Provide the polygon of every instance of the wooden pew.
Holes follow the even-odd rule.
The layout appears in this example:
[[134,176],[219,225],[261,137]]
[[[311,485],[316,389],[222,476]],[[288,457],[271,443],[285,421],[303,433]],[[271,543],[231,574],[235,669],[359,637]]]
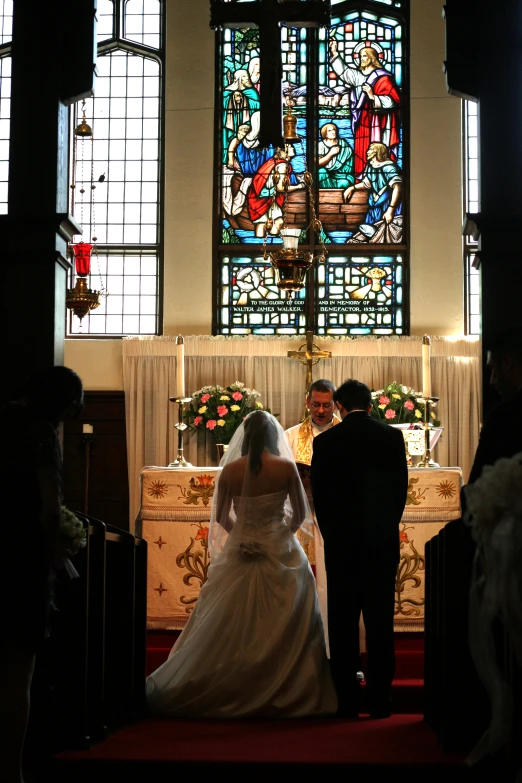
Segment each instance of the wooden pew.
[[425,718],[434,729],[445,752],[469,752],[473,747],[489,724],[489,704],[484,688],[476,673],[468,642],[468,616],[469,590],[473,557],[473,543],[469,532],[460,519],[450,523],[429,542],[426,569],[426,590],[428,598],[427,653],[425,676],[426,703],[427,707]]
[[59,610],[54,619],[53,629],[45,651],[45,661],[54,694],[51,721],[53,725],[51,742],[54,752],[66,749],[85,748],[105,738],[108,733],[137,719],[144,711],[146,640],[146,585],[147,545],[145,540],[75,511],[88,530],[86,546],[72,560],[80,578],[71,580],[60,573],[56,599]]

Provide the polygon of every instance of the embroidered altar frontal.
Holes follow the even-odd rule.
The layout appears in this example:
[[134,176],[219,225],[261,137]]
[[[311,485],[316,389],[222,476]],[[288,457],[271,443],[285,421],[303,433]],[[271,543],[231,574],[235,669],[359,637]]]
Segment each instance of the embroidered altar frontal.
[[209,562],[207,543],[212,499],[219,468],[184,468],[144,467],[140,475],[141,493],[141,504],[136,530],[148,543],[147,596],[147,628],[152,629],[179,630],[183,628],[194,607],[202,585],[206,581]]
[[425,590],[425,544],[443,528],[449,521],[457,519],[461,516],[460,493],[462,482],[462,471],[459,467],[449,468],[410,468],[407,500],[400,526],[400,561],[397,573],[395,611],[395,631],[424,631]]
[[[136,532],[148,541],[147,624],[148,629],[179,630],[184,627],[195,605],[199,592],[207,577],[209,561],[207,545],[211,506],[216,477],[220,469],[215,467],[187,468],[145,467],[141,472],[141,505]],[[461,517],[460,492],[462,477],[461,468],[410,468],[407,503],[400,525],[401,560],[398,566],[395,608],[395,631],[423,631],[425,596],[425,544],[443,528],[447,522]]]

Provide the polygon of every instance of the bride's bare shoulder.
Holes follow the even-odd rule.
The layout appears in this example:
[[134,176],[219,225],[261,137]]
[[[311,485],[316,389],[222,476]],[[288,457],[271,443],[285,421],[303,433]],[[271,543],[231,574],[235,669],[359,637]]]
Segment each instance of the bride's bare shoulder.
[[247,458],[248,457],[244,456],[226,464],[223,468],[221,472],[221,477],[225,477],[233,475],[238,472],[244,471],[246,464]]
[[292,472],[295,470],[295,461],[282,457],[276,455],[270,454],[267,458],[272,464],[280,469],[285,471]]

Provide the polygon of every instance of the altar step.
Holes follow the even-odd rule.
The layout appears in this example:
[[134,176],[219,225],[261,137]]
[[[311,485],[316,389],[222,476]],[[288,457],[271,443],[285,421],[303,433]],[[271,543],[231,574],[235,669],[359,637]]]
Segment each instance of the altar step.
[[[392,689],[393,712],[403,714],[423,714],[424,710],[424,641],[422,633],[396,634],[395,646],[396,650],[396,671]],[[163,631],[159,632],[149,631],[147,635],[147,675],[156,669],[166,660],[171,649],[180,632],[176,631],[167,632]],[[365,712],[364,697],[364,687],[362,693],[362,711]],[[365,670],[365,655],[362,654],[362,670]]]

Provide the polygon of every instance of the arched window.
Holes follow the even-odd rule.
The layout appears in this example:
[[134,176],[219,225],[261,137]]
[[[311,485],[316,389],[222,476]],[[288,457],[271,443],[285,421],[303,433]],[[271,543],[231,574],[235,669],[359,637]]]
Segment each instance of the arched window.
[[[217,334],[299,334],[311,327],[316,334],[332,335],[381,334],[408,334],[408,178],[407,93],[408,9],[406,0],[370,0],[366,2],[332,1],[331,28],[282,26],[280,43],[283,74],[283,103],[292,100],[300,142],[280,153],[272,147],[261,149],[258,143],[259,113],[265,99],[258,66],[263,55],[257,27],[224,26],[218,34],[218,100],[216,116],[217,138],[216,217],[214,275],[217,297],[213,328]],[[309,269],[306,288],[289,300],[280,292],[265,251],[272,242],[279,242],[278,233],[283,223],[303,228],[300,239],[303,249],[316,252],[321,238],[329,251],[325,262]],[[282,215],[272,172],[280,155],[291,159],[290,191],[285,211]],[[302,183],[305,161],[313,177],[317,213],[324,229],[320,238],[310,229],[310,209]]]
[[[80,141],[84,154],[77,154],[76,169],[75,217],[82,225],[84,242],[96,237],[97,253],[92,262],[92,286],[108,290],[109,295],[101,299],[101,305],[84,318],[81,330],[77,318],[70,314],[69,334],[104,335],[156,334],[159,330],[160,308],[159,286],[162,252],[163,109],[164,17],[162,0],[98,0],[97,19],[98,52],[95,96],[86,102],[85,113],[93,132],[92,144]],[[79,194],[82,185],[85,191],[82,217]],[[77,105],[74,126],[81,120],[81,108]],[[99,263],[100,279],[96,276]]]

